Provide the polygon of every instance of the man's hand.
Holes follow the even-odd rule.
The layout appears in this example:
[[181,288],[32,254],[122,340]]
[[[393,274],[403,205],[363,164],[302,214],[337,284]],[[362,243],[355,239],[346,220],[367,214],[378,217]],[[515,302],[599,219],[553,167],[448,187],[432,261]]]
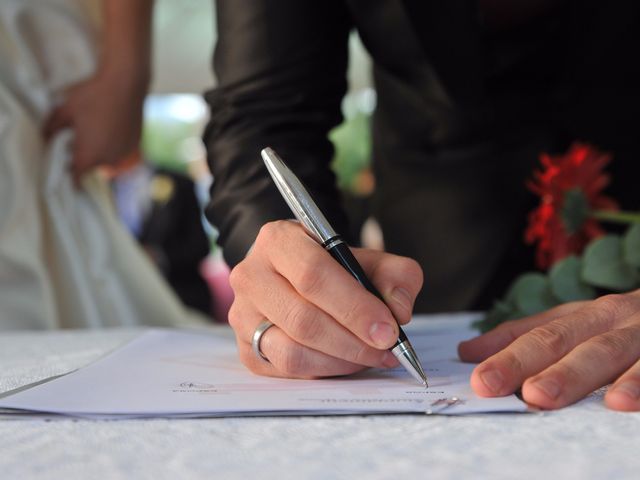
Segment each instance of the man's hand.
[[44,137],[48,140],[62,129],[72,128],[74,132],[71,171],[77,184],[83,174],[99,165],[114,165],[137,147],[140,137],[142,121],[142,106],[146,90],[145,80],[140,81],[129,73],[122,74],[115,70],[104,70],[87,80],[71,87],[65,92],[64,102],[51,113],[43,128]]
[[475,368],[471,380],[474,391],[483,396],[500,396],[514,393],[521,385],[524,401],[543,409],[555,409],[574,403],[598,388],[613,382],[605,397],[605,404],[613,410],[640,411],[640,290],[626,294],[608,295],[593,301],[570,303],[531,317],[505,323],[484,335],[460,344],[459,353],[461,360],[482,363]]
[[[261,230],[250,253],[231,273],[231,285],[236,296],[228,317],[234,330],[242,362],[255,373],[273,376],[310,378],[350,374],[366,367],[395,367],[398,363],[392,353],[387,351],[398,338],[398,323],[405,324],[410,320],[414,300],[422,285],[422,271],[414,260],[371,250],[353,249],[354,254],[373,283],[385,298],[386,305],[362,287],[359,283],[294,221],[280,221],[266,224]],[[250,346],[253,333],[260,322],[266,318],[276,325],[267,330],[261,339],[261,350],[269,361],[257,357]]]

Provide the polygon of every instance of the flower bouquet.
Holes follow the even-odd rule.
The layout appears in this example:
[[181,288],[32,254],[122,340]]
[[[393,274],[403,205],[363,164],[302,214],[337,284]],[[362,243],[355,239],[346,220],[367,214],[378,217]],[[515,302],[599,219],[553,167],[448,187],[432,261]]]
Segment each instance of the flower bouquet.
[[[522,274],[512,283],[503,299],[497,301],[484,318],[474,324],[480,331],[485,332],[506,321],[536,314],[563,303],[592,299],[606,292],[621,292],[640,287],[640,214],[620,211],[616,202],[602,193],[610,178],[604,171],[612,156],[585,144],[577,143],[572,145],[566,154],[557,156],[541,155],[542,169],[534,173],[534,178],[527,187],[540,197],[540,204],[530,215],[524,241],[536,245],[536,263],[541,271]],[[630,225],[624,234],[607,233],[601,225],[604,221]]]

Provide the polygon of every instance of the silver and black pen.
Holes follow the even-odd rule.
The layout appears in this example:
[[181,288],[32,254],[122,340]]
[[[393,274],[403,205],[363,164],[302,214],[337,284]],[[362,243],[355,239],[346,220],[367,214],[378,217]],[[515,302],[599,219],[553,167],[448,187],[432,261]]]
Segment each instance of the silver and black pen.
[[[333,229],[300,181],[286,165],[273,149],[267,147],[262,150],[261,155],[270,174],[278,189],[296,217],[321,245],[363,286],[371,293],[384,302],[383,298],[366,276],[362,268],[353,255],[345,242]],[[427,379],[416,353],[403,330],[399,326],[399,336],[395,344],[390,350],[409,373],[422,384],[427,386]]]

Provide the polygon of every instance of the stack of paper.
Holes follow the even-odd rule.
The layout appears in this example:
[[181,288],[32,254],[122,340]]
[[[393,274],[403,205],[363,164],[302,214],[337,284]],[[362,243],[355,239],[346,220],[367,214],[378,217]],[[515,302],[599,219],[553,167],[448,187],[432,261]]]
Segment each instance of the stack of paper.
[[427,322],[418,322],[418,326],[406,330],[429,376],[429,388],[422,387],[400,367],[393,370],[368,370],[353,376],[319,380],[292,380],[256,376],[245,369],[238,360],[234,340],[208,332],[165,330],[150,330],[118,350],[86,367],[66,375],[1,398],[0,407],[5,408],[99,418],[207,416],[364,414],[413,412],[455,414],[486,412],[523,412],[527,406],[514,396],[488,399],[476,396],[469,387],[469,377],[474,365],[461,363],[456,356],[456,344],[474,334],[466,329],[438,331],[428,328]]

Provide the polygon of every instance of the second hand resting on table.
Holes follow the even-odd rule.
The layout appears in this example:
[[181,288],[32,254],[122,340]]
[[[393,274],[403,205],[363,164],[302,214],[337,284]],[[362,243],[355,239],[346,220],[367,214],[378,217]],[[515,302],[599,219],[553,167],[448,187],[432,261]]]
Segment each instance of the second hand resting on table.
[[[398,336],[397,322],[402,325],[410,321],[414,299],[422,287],[423,275],[417,263],[410,259],[373,250],[353,249],[353,253],[385,300],[386,305],[368,292],[295,222],[279,221],[266,224],[261,230],[250,253],[231,272],[231,284],[236,296],[228,317],[235,332],[241,360],[250,370],[263,375],[300,378],[312,378],[350,374],[367,367],[396,367],[398,361],[386,349],[394,344]],[[640,290],[622,295],[609,295],[593,301],[567,304],[525,319],[508,322],[481,336],[459,345],[459,354],[462,361],[481,362],[474,370],[471,381],[474,391],[483,396],[498,396],[511,394],[521,387],[524,399],[530,404],[547,409],[559,408],[575,402],[600,387],[614,381],[605,398],[606,405],[615,410],[640,411]],[[277,328],[271,328],[262,336],[261,349],[269,360],[265,361],[255,355],[251,347],[252,334],[263,319],[273,322]]]

